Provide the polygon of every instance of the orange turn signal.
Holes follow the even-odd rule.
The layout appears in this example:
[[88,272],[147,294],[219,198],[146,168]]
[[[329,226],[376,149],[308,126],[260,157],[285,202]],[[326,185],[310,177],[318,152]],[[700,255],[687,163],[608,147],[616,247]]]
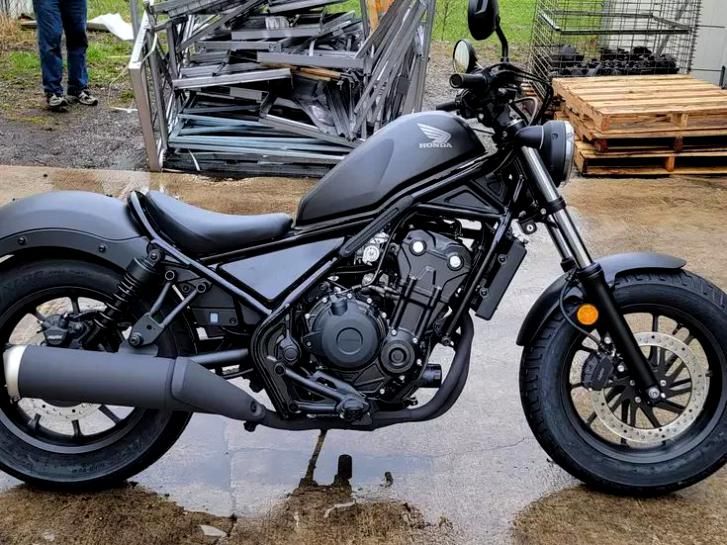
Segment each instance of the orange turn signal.
[[591,326],[595,324],[599,318],[599,314],[598,310],[595,306],[591,304],[586,303],[579,306],[576,313],[576,316],[579,323],[585,326]]

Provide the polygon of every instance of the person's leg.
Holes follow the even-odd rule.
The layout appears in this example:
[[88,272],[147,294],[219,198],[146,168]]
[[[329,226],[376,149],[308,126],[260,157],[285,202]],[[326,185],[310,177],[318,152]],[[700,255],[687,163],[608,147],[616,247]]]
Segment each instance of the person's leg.
[[60,7],[61,0],[34,0],[33,4],[37,22],[37,31],[43,86],[46,95],[63,95],[62,79],[63,73],[63,64],[61,46],[63,28]]
[[68,85],[67,90],[69,96],[77,96],[88,87],[88,76],[86,64],[86,52],[88,44],[86,32],[87,5],[86,0],[61,0],[61,15],[66,38],[68,62]]

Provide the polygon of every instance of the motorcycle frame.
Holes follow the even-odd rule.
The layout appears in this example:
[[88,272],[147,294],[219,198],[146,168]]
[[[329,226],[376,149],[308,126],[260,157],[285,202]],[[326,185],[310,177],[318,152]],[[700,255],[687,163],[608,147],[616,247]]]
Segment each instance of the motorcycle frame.
[[[236,250],[204,257],[197,260],[183,253],[159,233],[152,224],[138,195],[133,192],[129,198],[129,204],[135,217],[143,227],[151,245],[159,248],[185,268],[190,269],[258,312],[266,319],[297,298],[298,293],[305,290],[331,271],[341,258],[350,257],[358,248],[355,244],[367,242],[371,235],[381,231],[386,225],[397,222],[415,210],[426,210],[426,199],[432,198],[461,183],[493,171],[486,168],[487,164],[497,161],[502,155],[498,154],[479,158],[455,165],[442,172],[428,177],[392,196],[374,211],[356,214],[300,228],[295,228],[285,237],[266,243],[242,247]],[[274,301],[272,305],[254,293],[252,289],[242,283],[234,284],[220,275],[211,268],[234,260],[263,254],[310,242],[339,236],[351,236],[349,240],[339,249],[337,253],[318,265],[312,275],[291,285],[288,295]],[[470,210],[450,208],[447,215],[453,218],[499,221],[512,215],[507,212],[511,202],[492,203],[494,209],[500,209],[499,213],[489,214],[484,212],[477,214]]]
[[[504,199],[497,200],[479,190],[479,197],[487,202],[481,210],[444,207],[431,202],[453,188],[459,188],[484,175],[507,171],[515,162],[511,152],[498,153],[459,163],[423,179],[394,195],[375,210],[291,230],[288,236],[278,240],[207,257],[197,260],[183,253],[158,232],[146,212],[138,194],[132,194],[129,199],[130,208],[149,238],[150,247],[159,248],[178,267],[189,269],[208,281],[218,286],[245,305],[259,313],[263,317],[255,328],[249,346],[250,361],[265,380],[266,372],[258,363],[263,356],[256,348],[260,333],[281,318],[300,297],[319,281],[329,275],[342,260],[350,256],[374,234],[388,227],[388,231],[393,232],[414,213],[440,215],[445,211],[448,218],[480,221],[482,231],[489,228],[493,237],[486,248],[478,240],[473,257],[475,265],[465,282],[467,286],[447,327],[443,343],[450,346],[457,345],[460,339],[454,332],[463,325],[463,318],[470,306],[471,295],[491,265],[510,229],[516,202],[523,193],[525,176],[514,175]],[[328,256],[271,305],[256,295],[251,287],[231,282],[217,273],[213,267],[240,258],[267,253],[307,242],[342,236],[350,237],[338,250]],[[272,412],[265,425],[290,429],[293,422],[284,419],[288,413],[288,400],[276,394],[275,385],[265,381],[268,394],[282,419]],[[380,417],[377,422],[356,427],[358,429],[373,429],[382,425]],[[449,407],[456,401],[449,396],[435,405]],[[387,425],[410,419],[408,415],[400,418],[390,415]],[[217,359],[211,354],[205,355],[207,367],[214,367]],[[451,377],[455,385],[464,382],[458,377]],[[340,421],[326,424],[339,428]],[[460,388],[451,388],[459,396]],[[304,429],[321,427],[304,425]],[[458,350],[470,351],[468,346]],[[476,232],[483,237],[485,232]]]
[[[586,297],[596,303],[602,314],[601,329],[608,332],[615,346],[633,366],[639,382],[651,396],[655,386],[653,374],[616,304],[600,265],[593,261],[557,187],[536,150],[526,146],[508,146],[493,154],[459,163],[415,182],[391,196],[375,209],[292,229],[288,235],[280,239],[196,259],[189,257],[164,238],[154,227],[138,195],[131,194],[129,201],[133,214],[144,228],[152,246],[160,249],[180,266],[189,269],[222,289],[262,316],[255,327],[249,345],[251,363],[261,375],[277,413],[270,412],[264,425],[288,429],[310,429],[324,426],[364,429],[381,427],[380,423],[366,422],[356,426],[342,422],[321,423],[321,418],[317,424],[288,420],[291,399],[278,389],[261,363],[265,357],[259,342],[262,333],[279,321],[304,294],[331,273],[341,261],[349,258],[375,234],[383,230],[393,233],[413,214],[428,213],[449,219],[467,219],[480,222],[480,244],[473,244],[473,265],[439,342],[449,346],[455,345],[456,332],[462,325],[482,283],[512,232],[512,222],[523,215],[544,223],[562,259],[563,267],[581,281]],[[271,303],[256,295],[253,288],[240,281],[233,283],[216,272],[215,267],[236,259],[263,254],[301,244],[334,237],[346,237],[342,246],[328,254],[307,274],[300,278]],[[449,190],[466,186],[472,190],[472,182],[487,175],[505,177],[508,189],[504,198],[499,200],[479,192],[487,203],[481,210],[443,206],[434,201]],[[489,244],[484,245],[484,230],[489,228],[493,234]],[[455,400],[445,399],[439,405],[450,407]],[[408,420],[393,417],[387,425]],[[458,396],[462,389],[454,388],[450,394]],[[500,299],[507,289],[494,295]],[[210,354],[210,367],[216,359]],[[458,384],[461,377],[451,377]]]

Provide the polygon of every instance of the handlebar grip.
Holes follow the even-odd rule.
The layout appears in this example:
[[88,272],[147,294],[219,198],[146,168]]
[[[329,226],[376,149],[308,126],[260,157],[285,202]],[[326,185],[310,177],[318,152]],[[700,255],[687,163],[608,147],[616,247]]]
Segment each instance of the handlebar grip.
[[458,109],[458,105],[456,101],[449,101],[436,105],[436,110],[443,111],[454,111]]
[[461,89],[469,89],[485,87],[488,85],[488,78],[481,74],[463,74],[457,73],[450,76],[450,83],[451,87]]

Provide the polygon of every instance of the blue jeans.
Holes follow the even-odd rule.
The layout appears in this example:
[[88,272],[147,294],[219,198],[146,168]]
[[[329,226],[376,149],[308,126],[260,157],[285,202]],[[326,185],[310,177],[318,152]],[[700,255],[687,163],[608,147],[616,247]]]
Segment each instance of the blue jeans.
[[86,0],[32,0],[37,21],[37,31],[42,73],[42,82],[45,93],[62,95],[63,60],[61,51],[62,35],[65,31],[68,64],[68,95],[77,95],[88,86],[88,76],[86,64],[86,52],[88,43],[86,34],[87,6]]

